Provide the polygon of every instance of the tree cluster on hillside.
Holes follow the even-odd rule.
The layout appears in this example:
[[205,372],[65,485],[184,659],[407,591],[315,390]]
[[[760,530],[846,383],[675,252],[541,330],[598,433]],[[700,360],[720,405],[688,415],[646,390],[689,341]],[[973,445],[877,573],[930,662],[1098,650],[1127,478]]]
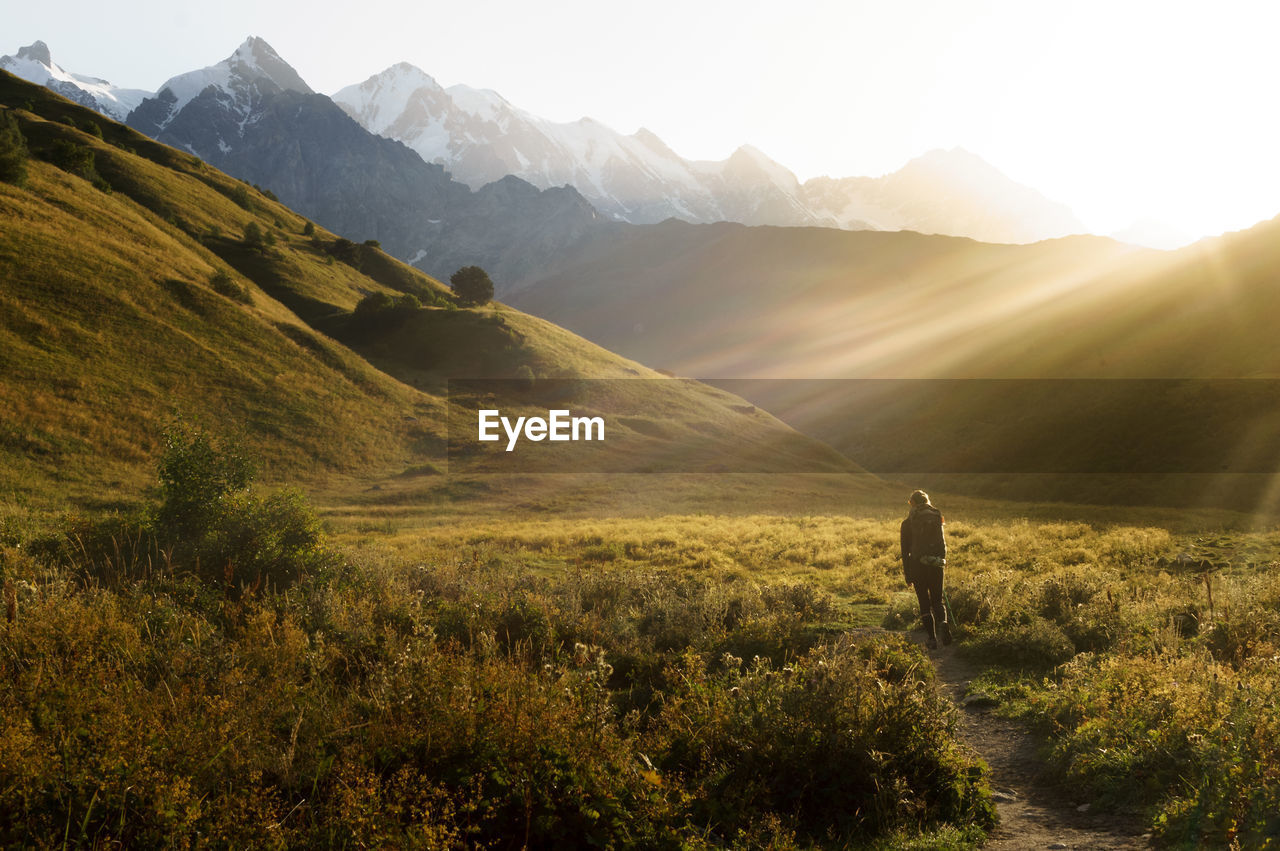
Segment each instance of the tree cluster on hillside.
[[17,121],[9,111],[5,110],[0,115],[0,181],[23,186],[27,176],[26,163],[29,153]]

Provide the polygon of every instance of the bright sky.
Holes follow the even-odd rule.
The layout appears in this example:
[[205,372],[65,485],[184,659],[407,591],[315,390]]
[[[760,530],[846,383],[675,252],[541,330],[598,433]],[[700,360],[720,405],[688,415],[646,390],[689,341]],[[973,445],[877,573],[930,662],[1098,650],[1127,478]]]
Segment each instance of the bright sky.
[[233,0],[194,4],[155,0],[62,0],[54,4],[0,0],[4,54],[42,38],[62,67],[130,87],[154,89],[170,76],[222,60],[249,34],[262,36],[317,90],[328,94],[403,60],[419,66],[441,82],[494,89],[520,108],[562,122],[589,115],[625,133],[647,126],[686,158],[722,159],[744,142],[758,147],[801,177],[883,174],[931,148],[962,146],[1013,177],[1070,206],[1090,228],[1107,233],[1148,217],[1195,236],[1243,228],[1280,213],[1280,114],[1273,94],[1280,77],[1280,4],[1264,2],[957,0],[732,0],[650,0],[630,4],[601,0],[453,0],[363,0],[357,3]]

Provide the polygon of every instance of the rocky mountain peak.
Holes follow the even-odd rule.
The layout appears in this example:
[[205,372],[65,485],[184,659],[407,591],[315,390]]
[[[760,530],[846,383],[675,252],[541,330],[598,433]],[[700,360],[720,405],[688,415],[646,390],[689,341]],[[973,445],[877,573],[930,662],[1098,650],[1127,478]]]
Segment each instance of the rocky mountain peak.
[[18,59],[25,59],[37,62],[47,66],[52,66],[52,61],[50,52],[48,46],[42,40],[38,40],[28,46],[20,48],[17,53]]
[[282,90],[290,90],[310,94],[314,92],[290,65],[262,38],[250,35],[225,62],[233,74],[250,79],[267,79]]

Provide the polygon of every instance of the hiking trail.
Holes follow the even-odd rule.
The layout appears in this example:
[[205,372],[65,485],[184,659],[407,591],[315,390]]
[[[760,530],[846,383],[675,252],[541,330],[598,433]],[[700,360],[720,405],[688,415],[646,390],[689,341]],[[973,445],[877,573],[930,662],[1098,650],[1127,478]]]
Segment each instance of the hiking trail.
[[[1087,799],[1073,800],[1071,791],[1052,784],[1047,775],[1047,767],[1038,755],[1036,738],[1017,721],[999,716],[989,708],[966,707],[963,702],[969,682],[980,672],[979,667],[958,656],[954,646],[928,652],[937,673],[939,689],[956,704],[959,715],[958,737],[990,765],[990,780],[1000,821],[983,848],[992,851],[1039,851],[1046,849],[1150,849],[1150,835],[1138,816],[1112,813],[1093,813]],[[923,643],[923,631],[914,631],[908,637]]]

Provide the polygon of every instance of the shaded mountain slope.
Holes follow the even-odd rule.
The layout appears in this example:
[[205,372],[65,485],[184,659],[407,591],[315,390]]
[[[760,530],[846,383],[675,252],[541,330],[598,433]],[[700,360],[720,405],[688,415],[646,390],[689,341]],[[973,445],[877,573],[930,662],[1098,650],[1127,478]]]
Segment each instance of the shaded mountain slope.
[[[566,258],[561,269],[511,297],[514,303],[630,356],[701,379],[759,378],[796,380],[725,385],[881,474],[924,473],[941,486],[984,488],[983,492],[1037,498],[1208,501],[1250,508],[1269,503],[1278,461],[1268,446],[1280,445],[1279,407],[1280,343],[1271,327],[1280,307],[1280,220],[1172,252],[1139,251],[1102,238],[1076,237],[1016,247],[909,233],[847,233],[831,230],[696,226],[675,222],[617,231]],[[869,384],[799,383],[809,379],[895,379],[868,393]],[[1245,476],[1239,480],[1169,479],[1169,475]],[[1198,384],[1136,379],[1198,379]]]
[[[558,270],[511,297],[512,303],[647,362],[686,374],[709,377],[918,377],[956,373],[959,352],[949,344],[967,341],[1000,327],[1013,327],[1053,305],[1091,269],[1121,267],[1138,256],[1132,249],[1104,239],[1080,237],[1026,246],[991,245],[964,239],[909,233],[846,232],[832,229],[749,227],[734,224],[694,225],[671,221],[648,227],[617,228],[566,256]],[[974,362],[1016,364],[1016,356],[995,350],[992,360]]]

